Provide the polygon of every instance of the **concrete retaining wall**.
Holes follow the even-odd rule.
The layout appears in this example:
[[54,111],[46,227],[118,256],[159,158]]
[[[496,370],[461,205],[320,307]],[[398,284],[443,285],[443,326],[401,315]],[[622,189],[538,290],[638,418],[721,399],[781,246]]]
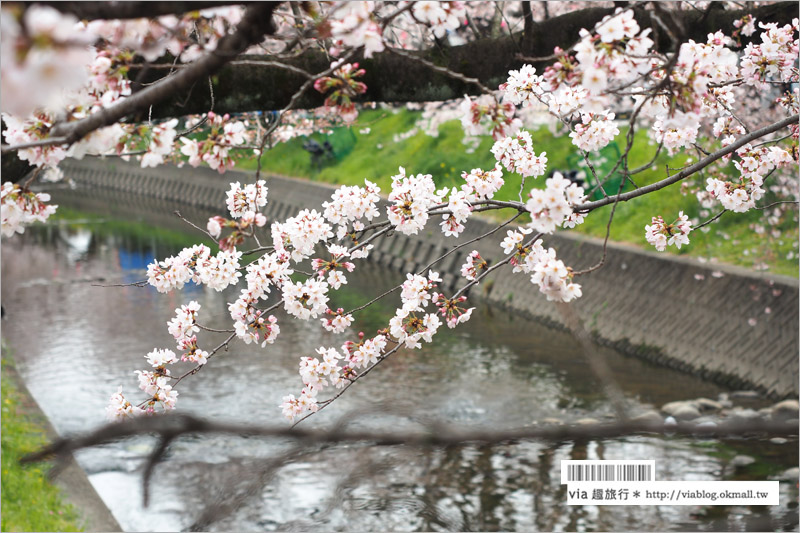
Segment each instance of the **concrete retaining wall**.
[[[774,397],[798,396],[798,280],[727,266],[707,266],[692,259],[651,252],[609,242],[606,266],[580,279],[584,296],[572,304],[588,329],[595,332],[599,341],[661,364],[691,372],[734,388],[756,388]],[[121,201],[135,210],[136,194],[171,205],[179,203],[185,216],[197,215],[197,224],[204,226],[203,216],[225,213],[225,194],[231,181],[253,182],[253,174],[232,171],[222,176],[208,169],[162,167],[147,170],[124,162],[89,159],[82,161],[69,160],[62,164],[66,176],[76,183],[83,194],[119,192]],[[409,237],[399,233],[379,241],[370,258],[390,268],[407,272],[417,270],[457,244],[481,235],[493,228],[487,221],[472,219],[460,239],[444,238],[433,220],[421,235]],[[562,328],[562,318],[555,305],[544,298],[526,276],[501,267],[493,278],[472,289],[472,295]],[[270,220],[281,220],[294,215],[300,208],[320,208],[322,202],[329,200],[334,187],[326,184],[268,176],[269,200],[264,212]],[[602,255],[602,241],[566,232],[545,238],[544,245],[556,248],[559,258],[578,271],[597,263]],[[460,267],[474,248],[491,261],[504,257],[499,244],[506,232],[502,229],[489,238],[456,251],[434,268],[443,274],[444,284],[452,287],[459,283]],[[178,220],[166,210],[155,218]]]

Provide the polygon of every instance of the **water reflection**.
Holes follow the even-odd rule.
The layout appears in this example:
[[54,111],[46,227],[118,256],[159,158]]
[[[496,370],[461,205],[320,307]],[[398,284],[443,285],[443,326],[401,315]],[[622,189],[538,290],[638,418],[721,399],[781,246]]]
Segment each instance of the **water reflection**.
[[[271,458],[290,452],[289,444],[242,438],[207,436],[184,438],[173,444],[167,462],[158,468],[152,484],[152,505],[141,509],[140,466],[154,442],[147,436],[79,453],[79,460],[125,530],[181,530],[194,526],[215,530],[702,530],[781,529],[796,521],[796,505],[784,503],[778,508],[567,507],[565,487],[559,484],[561,459],[656,458],[659,479],[725,479],[726,445],[701,446],[685,441],[636,436],[611,440],[546,444],[530,442],[491,447],[461,446],[444,449],[379,448],[357,445],[298,451],[291,462],[276,469]],[[31,391],[61,434],[81,431],[101,423],[106,402],[120,384],[128,394],[135,391],[134,369],[144,368],[144,354],[156,347],[173,347],[165,326],[177,307],[193,299],[200,301],[202,322],[213,328],[228,328],[227,304],[237,295],[188,285],[184,291],[161,296],[152,287],[99,287],[95,284],[125,284],[143,279],[147,263],[177,252],[183,244],[177,236],[157,236],[142,226],[97,219],[28,230],[23,236],[3,243],[3,303],[10,316],[4,331]],[[608,417],[612,413],[571,336],[481,305],[469,327],[445,332],[434,345],[422,351],[401,351],[320,415],[309,420],[309,426],[328,426],[352,409],[375,409],[352,423],[357,427],[410,427],[430,418],[465,427],[519,427],[550,417],[570,420]],[[298,360],[320,346],[344,342],[313,324],[280,318],[282,335],[268,350],[237,343],[179,389],[179,408],[202,416],[257,423],[277,422],[282,395],[299,391]],[[643,408],[681,399],[717,396],[723,389],[702,381],[600,348],[630,400]],[[346,308],[361,304],[398,281],[396,275],[366,264],[332,303]],[[736,442],[737,452],[756,455],[771,473],[796,465],[796,442],[779,446]],[[370,331],[385,324],[397,301],[387,299],[356,319],[356,329]],[[782,485],[782,503],[796,497],[796,490]],[[219,337],[208,333],[200,340],[213,345]],[[215,521],[204,520],[208,509],[216,510]]]

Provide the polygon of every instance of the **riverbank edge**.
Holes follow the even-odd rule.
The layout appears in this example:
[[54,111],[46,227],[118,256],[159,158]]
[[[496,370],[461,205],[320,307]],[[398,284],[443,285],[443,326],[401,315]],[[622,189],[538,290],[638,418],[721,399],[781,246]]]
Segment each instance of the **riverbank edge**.
[[[87,475],[70,454],[68,459],[62,464],[57,466],[58,470],[51,482],[60,489],[62,498],[65,503],[72,505],[79,515],[78,522],[84,532],[119,532],[123,530],[89,480]],[[35,425],[41,428],[49,441],[55,441],[59,436],[47,417],[29,391],[24,380],[12,363],[4,366],[3,373],[10,380],[20,396],[26,410]],[[5,347],[2,357],[8,359]]]
[[[595,265],[606,249],[609,253],[604,267],[581,279],[584,296],[570,304],[600,344],[612,346],[626,354],[701,376],[733,389],[753,388],[773,399],[798,397],[798,279],[734,266],[701,262],[689,257],[660,254],[622,243],[609,242],[604,248],[602,240],[564,231],[544,237],[544,247],[554,246],[563,262],[577,271]],[[223,176],[209,169],[167,166],[147,170],[118,160],[71,160],[63,164],[66,175],[79,187],[72,196],[110,198],[116,209],[135,217],[146,213],[150,224],[174,228],[187,228],[173,213],[178,207],[185,217],[202,225],[208,216],[223,213],[225,197],[230,181],[253,182],[254,172],[230,171]],[[399,234],[378,241],[369,259],[394,271],[414,272],[459,243],[482,235],[494,224],[476,217],[470,221],[460,239],[445,239],[435,227],[411,236]],[[528,276],[499,271],[494,278],[472,288],[470,296],[505,308],[548,325],[565,328],[558,309],[531,284]],[[330,198],[337,185],[265,174],[270,196],[264,211],[269,220],[284,220],[304,208],[317,209]],[[503,257],[495,241],[502,238],[504,230],[493,236],[492,243],[481,241],[450,254],[434,268],[443,275],[442,289],[451,290],[461,278],[459,269],[472,247],[490,262]],[[384,210],[387,203],[383,198],[378,209]]]

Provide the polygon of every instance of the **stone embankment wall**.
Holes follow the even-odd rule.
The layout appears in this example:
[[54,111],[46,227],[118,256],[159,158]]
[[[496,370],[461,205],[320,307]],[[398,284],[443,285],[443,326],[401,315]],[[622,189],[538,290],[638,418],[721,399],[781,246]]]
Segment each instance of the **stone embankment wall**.
[[[798,280],[728,266],[703,264],[692,259],[651,252],[609,242],[605,266],[579,279],[583,287],[583,297],[571,304],[588,330],[594,332],[598,341],[634,355],[689,372],[734,388],[756,388],[774,397],[798,396]],[[203,217],[224,213],[225,194],[231,181],[253,182],[253,174],[232,171],[222,176],[208,169],[165,167],[142,169],[122,161],[85,160],[64,162],[65,175],[76,183],[80,194],[119,195],[122,208],[136,209],[136,194],[165,204],[163,212],[153,213],[153,222],[178,221],[171,211],[178,202],[184,215],[204,226]],[[429,229],[416,236],[395,235],[378,241],[370,259],[398,271],[410,272],[419,270],[454,246],[490,231],[493,226],[484,220],[472,219],[460,239],[445,238],[438,229],[438,220],[429,222]],[[504,268],[472,290],[471,295],[559,327],[565,323],[560,310],[540,294],[527,276]],[[270,220],[284,220],[303,208],[318,208],[329,198],[334,188],[330,185],[266,175],[270,197],[264,212]],[[603,242],[566,232],[544,238],[544,245],[556,248],[560,259],[577,271],[595,265],[603,255]],[[506,227],[486,239],[455,251],[433,268],[442,273],[445,286],[455,287],[460,278],[460,267],[474,248],[491,261],[504,257],[498,243],[505,235]]]

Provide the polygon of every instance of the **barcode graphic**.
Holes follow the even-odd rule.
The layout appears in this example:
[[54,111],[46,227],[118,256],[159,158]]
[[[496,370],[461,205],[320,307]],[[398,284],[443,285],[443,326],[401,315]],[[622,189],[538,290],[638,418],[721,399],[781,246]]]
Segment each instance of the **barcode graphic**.
[[611,482],[626,481],[653,481],[655,477],[655,460],[626,460],[622,461],[600,460],[587,460],[583,461],[577,460],[565,460],[561,462],[562,476],[562,483],[577,482],[598,482],[607,481]]

